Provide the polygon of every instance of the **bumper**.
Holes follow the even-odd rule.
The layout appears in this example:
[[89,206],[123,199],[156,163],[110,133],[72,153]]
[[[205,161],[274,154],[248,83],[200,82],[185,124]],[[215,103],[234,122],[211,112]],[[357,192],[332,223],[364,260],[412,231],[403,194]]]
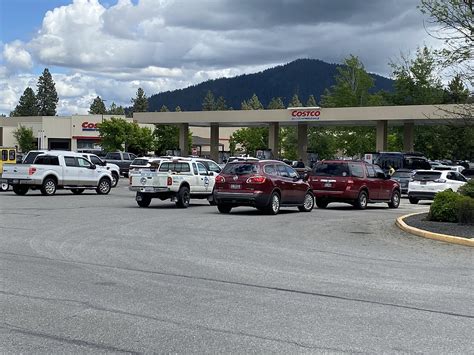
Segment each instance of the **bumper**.
[[170,192],[170,189],[166,187],[157,187],[149,186],[145,187],[137,186],[130,186],[129,189],[131,191],[139,192],[144,193],[166,193]]
[[242,205],[249,206],[253,206],[262,207],[268,205],[270,199],[270,195],[266,194],[262,191],[248,192],[232,192],[215,190],[213,197],[213,200],[218,204],[228,204],[236,206]]
[[33,179],[16,179],[6,178],[2,178],[1,180],[0,178],[0,183],[7,183],[10,185],[41,185],[41,181],[31,180]]
[[428,200],[434,200],[434,198],[437,192],[419,191],[408,191],[408,197],[410,198],[414,198]]
[[316,198],[324,198],[336,201],[338,200],[343,201],[353,200],[357,199],[358,195],[358,191],[356,190],[331,191],[329,190],[313,190],[314,194]]

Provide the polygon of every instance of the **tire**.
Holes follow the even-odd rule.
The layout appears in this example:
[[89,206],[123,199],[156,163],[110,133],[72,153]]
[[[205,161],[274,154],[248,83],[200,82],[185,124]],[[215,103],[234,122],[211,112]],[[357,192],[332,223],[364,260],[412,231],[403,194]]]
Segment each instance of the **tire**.
[[358,196],[357,200],[354,203],[354,207],[361,210],[365,209],[367,206],[368,200],[368,196],[366,191],[361,191]]
[[278,213],[280,209],[280,197],[278,193],[274,192],[272,194],[268,205],[266,206],[265,211],[267,214],[274,215],[278,214]]
[[232,206],[224,204],[217,204],[218,211],[223,214],[227,214],[231,212],[232,208]]
[[73,188],[75,189],[71,189],[71,192],[76,195],[82,194],[85,190],[86,189],[80,188]]
[[176,206],[179,208],[186,208],[189,206],[190,202],[190,192],[188,187],[186,186],[182,186],[179,190],[177,196]]
[[114,188],[117,186],[119,179],[119,175],[117,173],[113,172],[112,175],[112,182],[111,187]]
[[[137,203],[139,207],[143,207],[144,208],[149,207],[149,206],[151,202],[151,197],[140,193],[141,199],[139,202],[137,199]],[[139,193],[137,193],[137,196],[139,196]]]
[[107,195],[110,192],[111,188],[111,181],[107,178],[102,178],[99,182],[99,183],[96,189],[97,194],[103,195]]
[[311,192],[307,192],[305,196],[303,205],[302,206],[298,206],[299,211],[302,212],[311,212],[314,207],[315,203],[314,200],[314,196]]
[[214,201],[208,201],[211,207],[212,206],[216,206],[218,204]]
[[399,191],[394,191],[392,194],[390,202],[388,204],[389,208],[394,208],[394,209],[399,207],[400,203],[400,201],[401,195]]
[[12,188],[15,194],[20,195],[26,195],[29,189],[29,187],[24,185],[13,185]]
[[41,193],[46,196],[51,196],[55,194],[57,188],[57,184],[55,180],[52,178],[46,178],[43,182],[43,183],[40,189]]
[[409,197],[409,200],[410,204],[418,204],[419,200],[419,199],[413,197]]
[[316,204],[318,208],[325,209],[327,206],[329,202],[327,200],[320,198],[316,198]]
[[9,184],[7,183],[1,183],[0,187],[0,191],[4,191],[2,192],[8,191],[9,187]]

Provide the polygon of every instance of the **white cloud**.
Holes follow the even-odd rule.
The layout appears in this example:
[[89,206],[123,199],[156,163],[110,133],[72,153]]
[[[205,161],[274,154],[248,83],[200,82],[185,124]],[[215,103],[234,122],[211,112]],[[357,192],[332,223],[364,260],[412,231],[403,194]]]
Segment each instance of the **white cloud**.
[[120,0],[113,6],[105,7],[97,0],[74,0],[71,4],[53,9],[45,14],[41,27],[28,43],[16,41],[3,45],[0,73],[1,97],[0,108],[5,114],[13,109],[25,87],[25,81],[12,73],[31,71],[34,66],[51,68],[60,99],[59,113],[86,113],[93,97],[98,95],[106,99],[108,106],[113,100],[118,104],[129,105],[139,86],[143,87],[149,96],[159,92],[183,87],[209,79],[257,71],[301,57],[317,58],[331,62],[340,62],[351,53],[358,55],[369,71],[387,75],[389,71],[388,61],[399,54],[400,50],[414,49],[428,40],[421,17],[412,0],[354,0],[342,6],[333,0],[276,0],[271,2],[248,0],[140,0],[136,3],[129,0]]

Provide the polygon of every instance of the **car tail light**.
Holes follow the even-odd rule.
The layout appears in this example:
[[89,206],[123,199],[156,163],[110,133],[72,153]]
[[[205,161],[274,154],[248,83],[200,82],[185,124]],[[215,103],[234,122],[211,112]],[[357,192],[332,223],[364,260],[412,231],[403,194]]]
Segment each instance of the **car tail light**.
[[266,177],[262,176],[254,176],[247,179],[246,183],[251,184],[261,184],[265,182],[266,181]]
[[215,182],[218,183],[225,183],[225,178],[223,176],[219,175],[215,178]]
[[173,182],[172,177],[168,177],[167,180],[167,185],[170,186],[171,186]]
[[30,167],[28,173],[28,175],[33,175],[36,171],[37,169],[34,167]]
[[437,179],[435,180],[434,181],[434,182],[441,183],[446,183],[446,180],[444,179]]
[[129,185],[132,185],[132,178],[130,175],[129,180]]

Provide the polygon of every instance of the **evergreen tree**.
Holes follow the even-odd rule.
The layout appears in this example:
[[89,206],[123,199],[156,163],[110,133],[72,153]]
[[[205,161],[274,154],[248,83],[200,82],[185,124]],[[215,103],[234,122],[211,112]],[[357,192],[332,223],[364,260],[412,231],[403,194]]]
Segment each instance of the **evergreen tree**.
[[256,96],[255,92],[249,100],[244,100],[241,105],[241,109],[244,110],[260,110],[264,109],[264,108],[262,104],[259,100],[257,94]]
[[107,112],[106,107],[103,100],[98,96],[93,100],[93,101],[90,106],[89,110],[89,114],[106,114]]
[[112,115],[125,115],[125,111],[123,107],[122,106],[118,106],[114,103],[116,102],[112,102],[108,111],[107,110],[107,114]]
[[38,108],[35,94],[33,90],[29,87],[27,87],[22,95],[19,100],[19,104],[18,104],[13,112],[13,116],[38,116]]
[[175,108],[175,112],[182,112],[182,110],[180,106],[176,106]]
[[285,107],[283,102],[281,98],[280,97],[276,97],[278,98],[273,97],[267,107],[267,109],[284,109]]
[[289,107],[302,107],[303,105],[299,99],[298,95],[295,93],[292,98],[290,102]]
[[56,112],[57,104],[59,99],[55,88],[55,84],[49,71],[48,68],[45,68],[41,76],[39,77],[37,85],[37,97],[36,95],[38,110],[38,115],[43,116],[55,116]]
[[457,104],[466,103],[468,99],[469,95],[469,91],[464,85],[462,81],[461,75],[458,74],[449,82],[447,90],[445,90],[445,103],[452,103]]
[[216,104],[214,96],[212,92],[211,91],[207,91],[206,95],[202,103],[202,110],[205,111],[214,111],[216,108]]
[[146,112],[148,109],[148,101],[147,97],[142,88],[138,88],[135,99],[132,98],[131,102],[133,103],[133,109],[132,107],[133,112]]
[[220,96],[217,100],[215,105],[215,109],[220,111],[224,111],[228,109],[226,102],[223,96]]
[[160,108],[160,112],[169,112],[169,110],[166,105],[162,105],[161,110]]
[[316,101],[314,95],[310,94],[306,103],[306,107],[316,107],[318,106]]

